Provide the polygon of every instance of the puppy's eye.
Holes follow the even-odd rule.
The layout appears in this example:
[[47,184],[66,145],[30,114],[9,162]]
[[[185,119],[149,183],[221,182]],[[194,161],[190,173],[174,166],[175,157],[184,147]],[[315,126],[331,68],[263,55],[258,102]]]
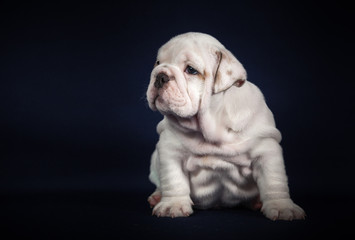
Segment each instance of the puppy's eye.
[[156,65],[159,65],[161,63],[158,61],[157,60]]
[[192,67],[188,65],[185,70],[185,72],[192,75],[196,75],[200,73],[195,69]]

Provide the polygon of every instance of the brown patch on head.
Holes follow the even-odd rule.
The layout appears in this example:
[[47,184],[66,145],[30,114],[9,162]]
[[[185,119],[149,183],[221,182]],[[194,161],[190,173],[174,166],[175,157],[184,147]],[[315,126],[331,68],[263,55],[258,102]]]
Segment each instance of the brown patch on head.
[[229,76],[230,76],[234,73],[233,72],[231,69],[229,70],[225,73]]
[[208,72],[207,74],[205,70],[204,69],[203,73],[199,73],[198,76],[201,80],[205,81],[205,80],[208,76]]
[[204,74],[204,78],[208,78],[209,77],[209,73],[205,71],[204,70],[203,76]]
[[207,79],[209,75],[204,69],[203,73],[197,73],[199,74],[195,75],[203,81],[205,81],[206,77]]

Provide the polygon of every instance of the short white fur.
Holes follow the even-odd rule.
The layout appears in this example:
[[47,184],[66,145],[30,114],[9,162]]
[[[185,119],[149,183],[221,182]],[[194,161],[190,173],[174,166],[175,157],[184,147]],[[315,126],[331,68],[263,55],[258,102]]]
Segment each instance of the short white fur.
[[[160,64],[153,69],[147,92],[147,99],[151,109],[160,111],[165,117],[157,126],[157,131],[160,136],[151,160],[150,179],[156,186],[156,190],[148,199],[153,207],[153,214],[158,216],[175,217],[188,216],[194,212],[192,206],[198,208],[208,208],[218,206],[232,206],[254,200],[259,197],[262,204],[261,210],[267,218],[274,220],[284,220],[303,219],[305,215],[304,211],[291,200],[280,142],[281,134],[275,126],[273,115],[267,106],[260,90],[247,79],[246,72],[242,65],[223,45],[210,35],[199,33],[186,33],[175,37],[161,47],[157,57]],[[154,86],[157,74],[162,72],[167,74],[170,80],[159,89]],[[195,62],[199,69],[199,75],[190,75],[185,72],[186,66]]]

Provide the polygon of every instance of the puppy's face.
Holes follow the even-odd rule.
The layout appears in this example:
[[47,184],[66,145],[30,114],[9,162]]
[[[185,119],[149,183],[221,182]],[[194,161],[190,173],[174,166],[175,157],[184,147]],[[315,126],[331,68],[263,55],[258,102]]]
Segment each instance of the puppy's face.
[[[220,92],[231,86],[238,80],[245,81],[245,72],[240,63],[215,39],[209,35],[197,33],[187,33],[173,38],[159,49],[156,63],[152,72],[147,92],[147,98],[149,106],[152,110],[157,110],[164,115],[171,114],[184,118],[193,117],[200,109],[201,99],[206,92],[206,83],[211,81],[210,94]],[[244,74],[240,74],[241,69],[232,69],[234,62],[240,65]],[[231,65],[228,67],[223,65]],[[222,60],[224,55],[224,62]]]
[[197,45],[184,38],[177,41],[171,41],[166,44],[159,50],[156,63],[152,72],[150,82],[147,93],[147,97],[150,108],[154,110],[158,110],[163,114],[175,114],[180,117],[189,117],[195,115],[199,108],[199,104],[203,90],[205,77],[209,74],[206,70],[206,60],[201,51]]

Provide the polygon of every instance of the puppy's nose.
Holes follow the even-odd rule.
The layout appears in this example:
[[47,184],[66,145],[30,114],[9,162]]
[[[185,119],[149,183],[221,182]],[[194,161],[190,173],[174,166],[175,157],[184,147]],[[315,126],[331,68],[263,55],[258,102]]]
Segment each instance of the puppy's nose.
[[160,88],[163,87],[164,84],[170,80],[168,75],[167,75],[164,73],[159,73],[156,77],[156,79],[154,85],[156,88]]

